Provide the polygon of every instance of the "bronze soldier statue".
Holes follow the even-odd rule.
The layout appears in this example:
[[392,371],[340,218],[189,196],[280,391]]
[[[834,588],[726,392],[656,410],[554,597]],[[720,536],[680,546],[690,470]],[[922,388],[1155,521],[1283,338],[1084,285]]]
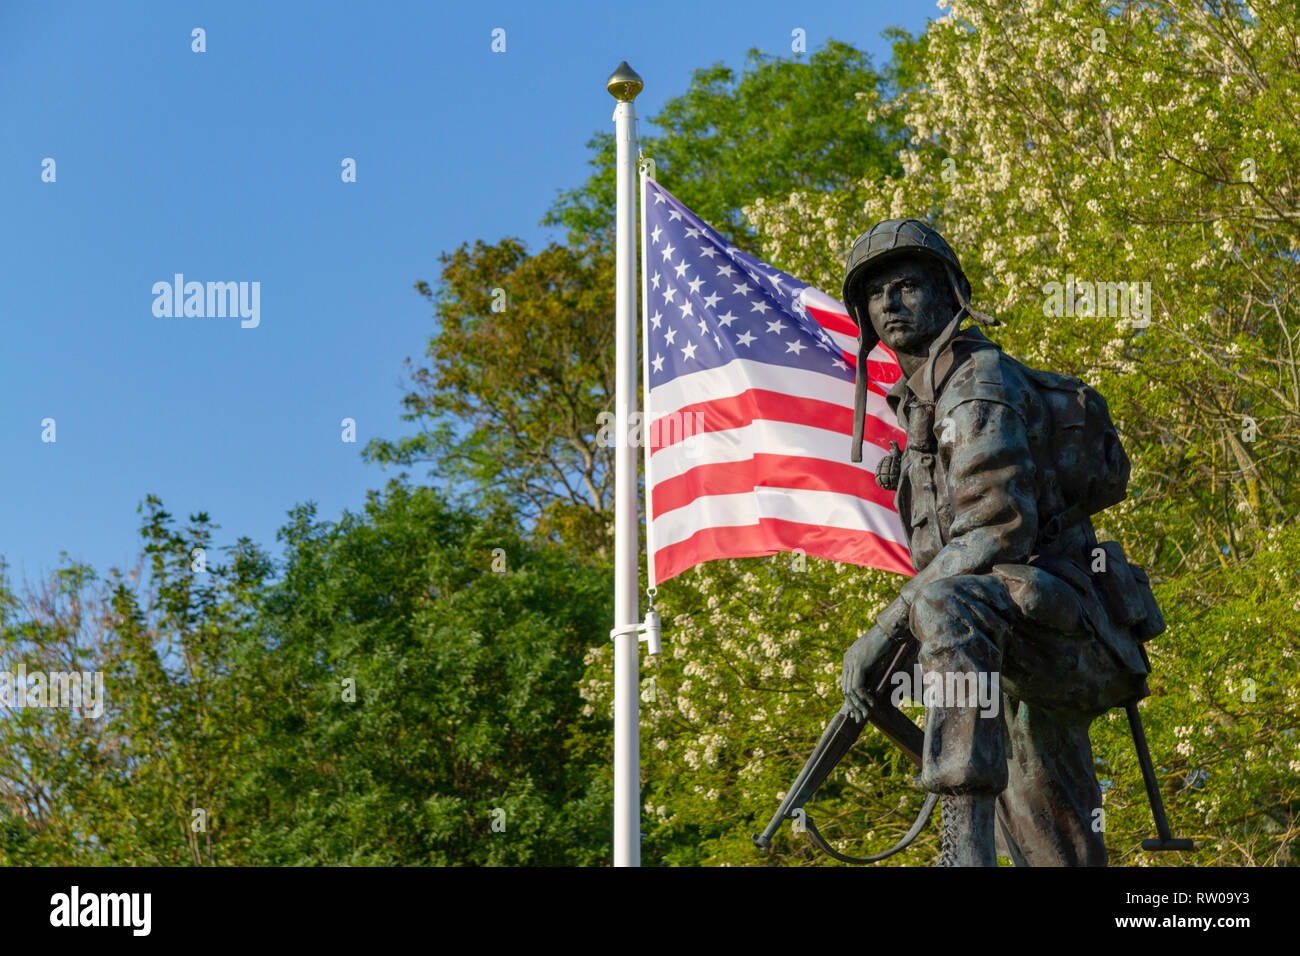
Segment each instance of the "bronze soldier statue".
[[1080,381],[1028,368],[1005,354],[976,327],[960,328],[966,315],[987,326],[999,323],[969,306],[970,286],[953,251],[937,232],[918,220],[881,221],[856,241],[848,259],[843,299],[860,328],[853,461],[861,461],[867,387],[866,355],[881,340],[896,354],[903,374],[886,396],[908,440],[881,459],[876,479],[895,494],[916,574],[845,655],[841,680],[847,714],[862,722],[870,705],[868,682],[905,642],[916,641],[921,672],[950,677],[946,686],[959,688],[995,676],[1003,704],[991,714],[971,699],[926,702],[921,785],[941,798],[944,865],[996,865],[997,847],[1018,863],[1033,865],[1105,865],[1100,792],[1087,730],[1097,715],[1145,697],[1149,663],[1141,644],[1165,628],[1144,571],[1128,563],[1118,542],[1099,543],[1089,516],[1124,497],[1129,468],[1102,399]]

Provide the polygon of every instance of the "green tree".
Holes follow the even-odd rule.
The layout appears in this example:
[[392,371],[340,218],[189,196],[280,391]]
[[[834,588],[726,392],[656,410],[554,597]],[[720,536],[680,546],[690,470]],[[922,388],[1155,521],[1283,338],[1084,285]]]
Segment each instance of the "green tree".
[[449,505],[436,492],[392,483],[382,493],[370,492],[364,514],[345,513],[337,522],[318,521],[311,506],[298,507],[281,535],[286,547],[285,574],[264,603],[261,689],[275,696],[253,741],[264,753],[243,790],[258,806],[258,833],[251,838],[259,860],[280,864],[445,865],[454,864],[592,864],[606,859],[610,837],[608,760],[599,725],[582,716],[576,691],[584,648],[597,641],[610,612],[604,581],[578,571],[572,559],[552,547],[532,547],[520,535],[515,518],[503,509],[480,515]]
[[[696,213],[740,248],[753,250],[755,234],[741,209],[759,198],[782,199],[795,190],[860,194],[863,182],[901,171],[894,153],[900,146],[901,123],[891,118],[867,121],[856,105],[859,98],[871,92],[887,94],[913,79],[908,69],[876,71],[869,55],[850,45],[833,40],[807,57],[778,58],[752,48],[740,74],[720,63],[694,71],[687,93],[669,98],[660,112],[648,120],[663,133],[639,137],[640,150],[655,161],[657,178]],[[581,187],[562,191],[542,224],[568,228],[571,242],[612,234],[615,214],[616,146],[613,133],[600,132],[589,140],[591,175]],[[905,32],[893,27],[882,34],[901,42],[911,41]]]
[[102,582],[89,567],[67,563],[40,589],[20,597],[0,581],[3,609],[0,672],[84,672],[103,685],[103,714],[8,703],[0,723],[0,797],[9,816],[0,861],[37,864],[202,865],[250,863],[239,835],[244,827],[229,781],[237,778],[245,755],[240,746],[248,714],[259,698],[247,696],[239,657],[270,562],[245,539],[228,551],[229,561],[219,564],[211,540],[216,527],[201,513],[182,531],[152,495],[142,506],[144,553],[136,568],[125,576],[115,570]]
[[603,556],[609,543],[613,501],[612,449],[599,440],[599,416],[612,412],[614,391],[612,253],[594,244],[582,249],[553,245],[531,256],[519,240],[507,239],[491,247],[480,241],[442,256],[441,283],[436,291],[423,281],[416,288],[434,307],[438,329],[429,342],[426,368],[406,363],[414,390],[404,398],[405,420],[420,423],[419,433],[397,441],[372,440],[365,453],[373,462],[405,466],[428,461],[451,495],[487,504],[509,499],[528,519],[539,521],[539,534],[568,542],[575,552]]
[[137,570],[98,583],[90,569],[70,564],[44,590],[19,598],[0,574],[0,671],[92,669],[103,674],[108,707],[102,717],[6,702],[0,725],[0,864],[313,865],[594,864],[608,857],[610,785],[608,730],[583,712],[577,690],[585,647],[602,639],[610,612],[607,588],[559,549],[529,544],[504,508],[484,514],[453,506],[431,489],[413,490],[395,483],[369,496],[364,513],[321,522],[310,504],[296,508],[281,534],[286,550],[281,579],[270,582],[271,562],[245,540],[220,565],[207,559],[215,526],[201,513],[180,530],[155,497],[144,505],[144,554]]

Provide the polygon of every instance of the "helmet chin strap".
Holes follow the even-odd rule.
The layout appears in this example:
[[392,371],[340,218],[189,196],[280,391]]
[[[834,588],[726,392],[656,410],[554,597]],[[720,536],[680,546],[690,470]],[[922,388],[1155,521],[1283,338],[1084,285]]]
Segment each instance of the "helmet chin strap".
[[969,314],[975,321],[984,326],[991,327],[1001,326],[1001,321],[987,314],[973,309],[963,295],[957,278],[951,265],[945,262],[944,265],[953,290],[960,307],[956,317],[958,320],[963,313]]
[[[850,301],[847,306],[851,315],[859,327],[859,344],[856,366],[854,417],[851,456],[851,461],[857,463],[862,461],[862,449],[865,427],[865,415],[868,387],[867,358],[868,349],[864,348],[863,323],[854,304]],[[995,327],[1003,324],[997,319],[973,308],[962,293],[960,284],[951,265],[945,262],[945,270],[960,308],[936,341],[946,340],[960,323],[964,315],[969,315],[979,324],[986,327]]]
[[851,456],[851,462],[862,462],[862,446],[864,438],[868,375],[867,370],[867,352],[870,350],[864,347],[863,325],[853,304],[849,302],[848,307],[854,319],[859,324],[859,347],[857,352],[853,432]]

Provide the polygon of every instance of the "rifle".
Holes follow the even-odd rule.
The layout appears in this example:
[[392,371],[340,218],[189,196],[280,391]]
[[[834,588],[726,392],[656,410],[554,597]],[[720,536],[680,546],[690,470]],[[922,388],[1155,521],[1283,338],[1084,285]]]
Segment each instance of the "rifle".
[[814,845],[837,860],[856,864],[877,862],[904,849],[915,838],[931,815],[938,800],[938,794],[929,794],[913,826],[900,842],[885,852],[864,858],[847,856],[833,849],[824,839],[803,807],[820,788],[838,763],[854,745],[869,722],[901,749],[916,766],[920,768],[924,734],[912,721],[892,704],[886,689],[894,673],[909,666],[919,647],[912,639],[899,648],[889,665],[879,673],[870,696],[866,721],[857,722],[849,715],[847,703],[833,718],[764,831],[751,837],[755,845],[764,851],[770,848],[772,838],[786,818],[800,819]]
[[[838,861],[855,864],[875,863],[904,849],[914,840],[930,817],[939,798],[937,794],[929,794],[910,830],[894,847],[870,857],[854,857],[839,853],[826,842],[803,807],[813,797],[870,723],[895,744],[920,769],[925,734],[893,705],[885,689],[896,672],[909,669],[919,646],[910,639],[877,676],[869,699],[867,720],[859,723],[849,716],[847,703],[833,718],[764,831],[751,837],[757,848],[770,850],[772,838],[786,818],[801,820],[812,844]],[[1131,701],[1125,707],[1133,736],[1149,801],[1159,837],[1142,841],[1143,849],[1149,851],[1194,850],[1194,841],[1173,837],[1164,809],[1136,701]],[[1019,866],[1024,865],[1017,850],[1009,851]],[[999,814],[998,827],[1006,829]]]

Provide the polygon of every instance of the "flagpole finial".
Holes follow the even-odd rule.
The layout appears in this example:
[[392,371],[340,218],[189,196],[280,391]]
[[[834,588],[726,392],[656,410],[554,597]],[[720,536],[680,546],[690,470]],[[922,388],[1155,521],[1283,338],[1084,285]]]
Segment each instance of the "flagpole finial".
[[621,102],[632,102],[641,91],[644,85],[641,77],[623,60],[607,80],[606,87],[609,93]]

